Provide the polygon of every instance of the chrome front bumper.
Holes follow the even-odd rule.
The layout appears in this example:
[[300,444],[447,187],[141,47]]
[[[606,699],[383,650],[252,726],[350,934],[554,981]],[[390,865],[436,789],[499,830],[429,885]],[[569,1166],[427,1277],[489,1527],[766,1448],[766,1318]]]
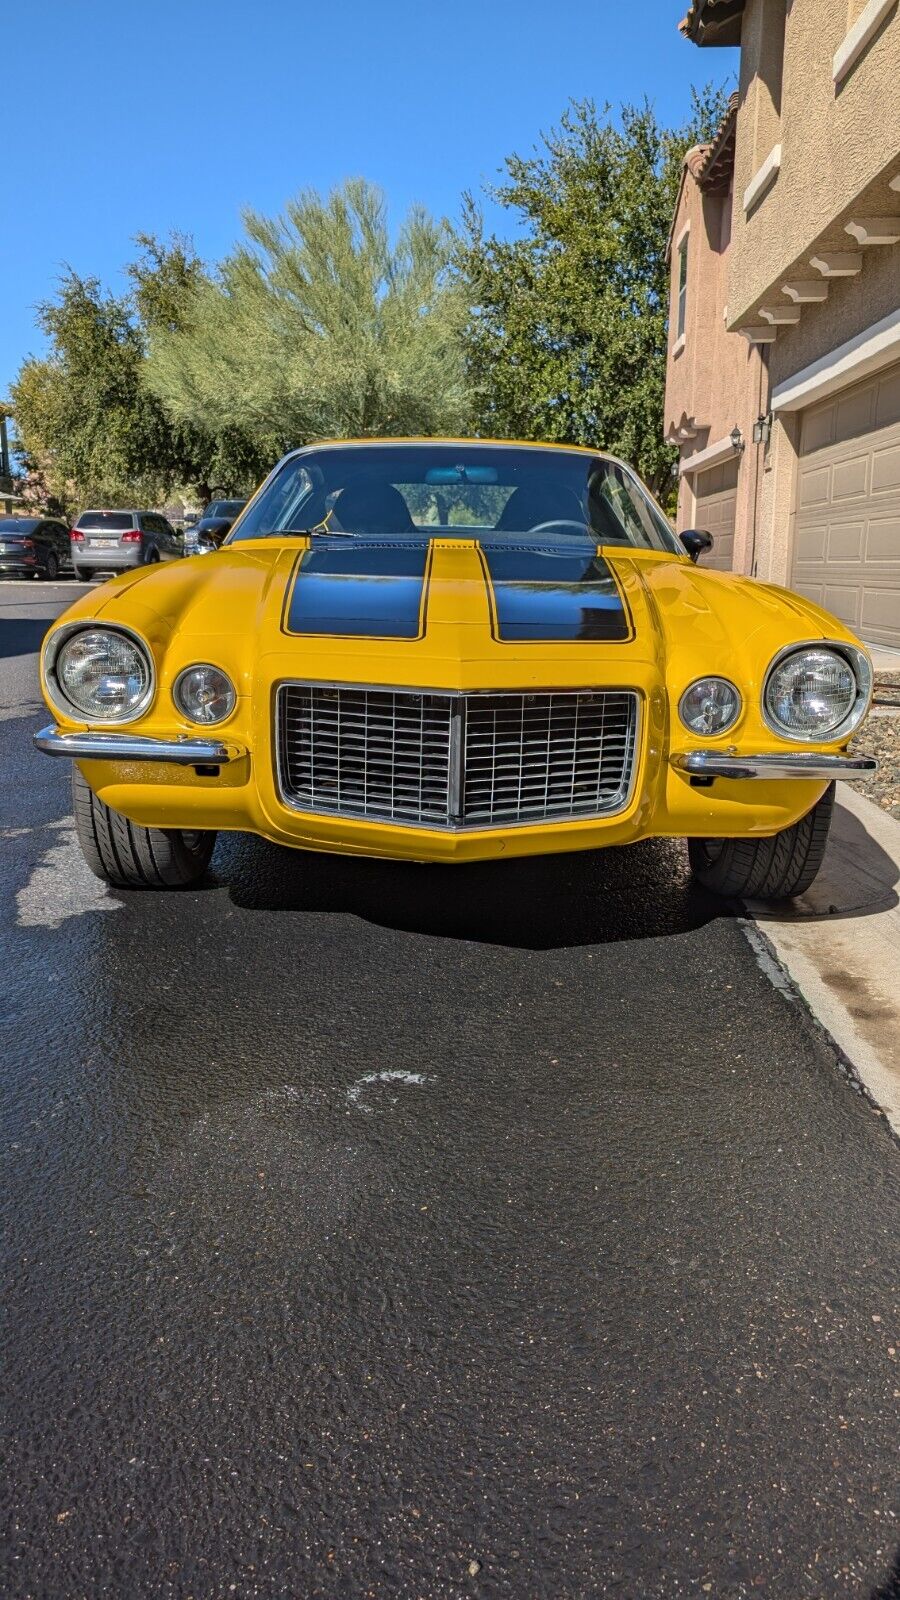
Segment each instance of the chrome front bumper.
[[133,734],[107,732],[63,733],[51,724],[34,735],[34,743],[39,750],[50,755],[87,760],[147,761],[184,765],[218,765],[234,760],[239,752],[232,746],[211,738],[186,738],[169,741]]
[[[170,741],[134,734],[100,731],[65,734],[51,724],[34,735],[35,746],[45,754],[84,760],[152,761],[182,765],[219,765],[236,759],[242,751],[217,739],[188,737]],[[739,756],[713,751],[674,752],[669,759],[673,768],[693,778],[744,780],[851,780],[867,776],[877,771],[876,759],[866,756],[847,757],[805,751]]]
[[775,780],[851,780],[867,776],[878,770],[875,758],[864,756],[849,757],[800,751],[781,754],[767,754],[740,756],[705,750],[672,754],[669,761],[672,767],[692,777],[708,779],[720,778],[736,780],[758,779]]

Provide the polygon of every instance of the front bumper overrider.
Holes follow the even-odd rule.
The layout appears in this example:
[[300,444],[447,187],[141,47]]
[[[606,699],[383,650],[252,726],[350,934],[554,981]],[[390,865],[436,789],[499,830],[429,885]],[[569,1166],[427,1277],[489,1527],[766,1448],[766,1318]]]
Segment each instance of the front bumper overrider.
[[145,761],[184,765],[220,765],[235,759],[244,752],[217,739],[187,737],[174,740],[165,740],[141,735],[101,731],[72,733],[62,732],[52,724],[34,734],[34,744],[43,753],[86,761],[105,760],[124,762]]
[[867,756],[847,756],[801,751],[740,756],[711,750],[672,753],[669,759],[672,768],[694,778],[710,780],[719,778],[737,780],[852,780],[866,777],[877,771],[877,760]]

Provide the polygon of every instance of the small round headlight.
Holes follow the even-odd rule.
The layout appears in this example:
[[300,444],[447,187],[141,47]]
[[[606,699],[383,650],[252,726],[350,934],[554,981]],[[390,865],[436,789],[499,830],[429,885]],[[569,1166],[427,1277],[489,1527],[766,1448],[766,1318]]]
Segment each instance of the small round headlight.
[[237,696],[233,685],[225,673],[213,665],[202,663],[188,668],[180,673],[173,687],[173,697],[178,708],[192,721],[206,725],[220,722],[229,717],[235,708]]
[[[808,647],[787,652],[775,661],[766,680],[763,703],[767,719],[776,732],[798,739],[826,739],[852,730],[864,713],[868,700],[870,674],[865,657],[855,650],[852,657],[827,647]],[[854,661],[857,656],[862,664],[857,672]],[[859,681],[865,668],[865,681]]]
[[152,693],[152,670],[149,658],[136,641],[127,634],[113,629],[85,628],[73,633],[61,645],[53,663],[52,674],[59,692],[70,708],[85,719],[104,722],[133,720],[146,706]]
[[713,735],[725,731],[735,723],[741,711],[741,697],[736,687],[727,679],[715,677],[698,679],[686,689],[679,702],[679,715],[685,726],[698,735]]

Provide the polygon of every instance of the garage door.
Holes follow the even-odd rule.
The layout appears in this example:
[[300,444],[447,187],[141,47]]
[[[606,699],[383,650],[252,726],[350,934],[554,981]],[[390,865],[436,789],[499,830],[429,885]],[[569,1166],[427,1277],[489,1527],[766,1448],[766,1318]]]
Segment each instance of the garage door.
[[714,547],[709,554],[701,558],[701,565],[731,571],[733,562],[737,483],[739,460],[735,459],[695,475],[692,486],[696,499],[695,526],[710,532],[714,538]]
[[802,419],[791,586],[838,616],[867,641],[900,648],[900,365],[805,412]]

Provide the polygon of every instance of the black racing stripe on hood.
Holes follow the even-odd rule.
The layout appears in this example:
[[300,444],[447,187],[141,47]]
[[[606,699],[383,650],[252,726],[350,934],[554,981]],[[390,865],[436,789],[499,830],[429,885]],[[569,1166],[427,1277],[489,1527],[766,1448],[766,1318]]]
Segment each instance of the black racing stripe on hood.
[[572,641],[577,642],[623,642],[632,636],[631,621],[613,573],[592,542],[576,541],[563,547],[480,543],[490,593],[495,635],[502,642]]
[[391,544],[358,541],[318,542],[304,554],[295,573],[286,606],[284,627],[287,633],[380,638],[414,639],[420,637],[424,628],[425,597],[430,560],[430,541]]

